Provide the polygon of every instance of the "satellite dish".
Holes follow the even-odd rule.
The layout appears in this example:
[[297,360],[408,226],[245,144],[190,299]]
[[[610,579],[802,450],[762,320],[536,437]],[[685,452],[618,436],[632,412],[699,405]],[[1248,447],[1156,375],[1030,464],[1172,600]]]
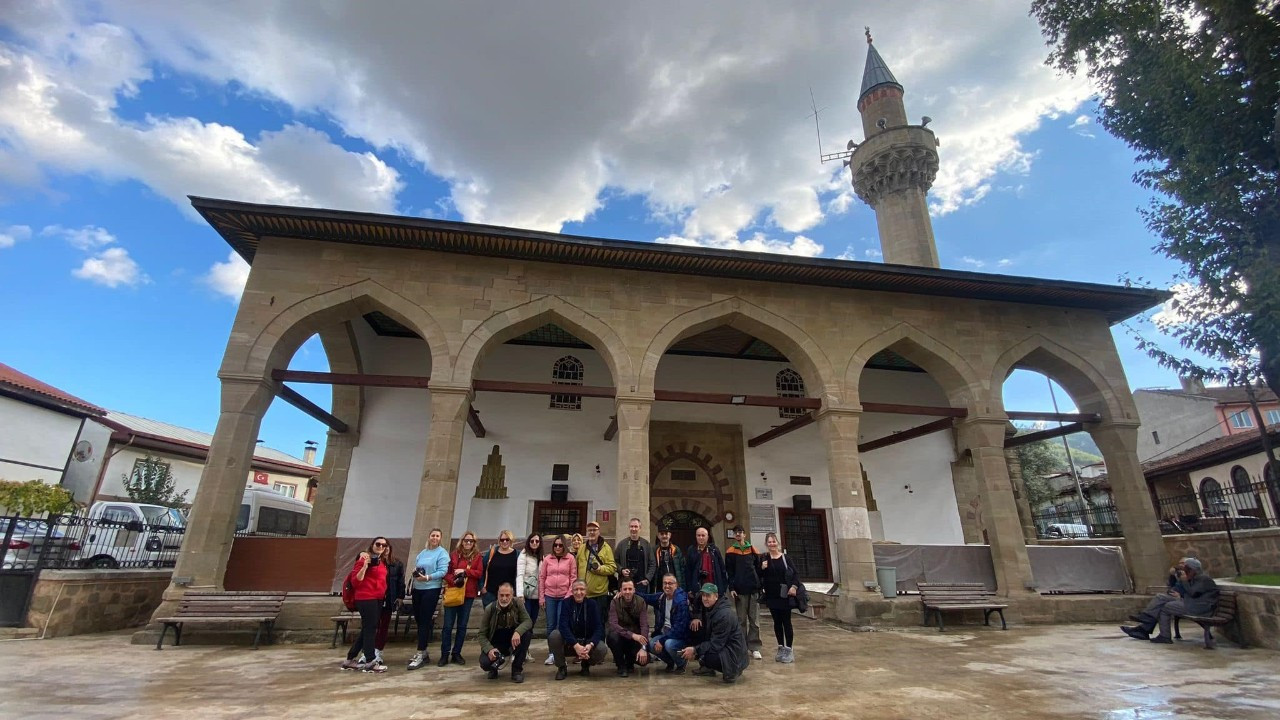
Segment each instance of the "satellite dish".
[[88,440],[79,440],[73,448],[72,455],[77,462],[86,462],[93,458],[93,446]]

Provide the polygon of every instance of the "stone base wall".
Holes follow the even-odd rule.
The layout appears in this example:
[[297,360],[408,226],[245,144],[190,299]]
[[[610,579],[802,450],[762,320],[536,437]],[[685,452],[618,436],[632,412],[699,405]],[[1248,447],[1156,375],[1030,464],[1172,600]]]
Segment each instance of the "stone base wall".
[[[1124,622],[1128,615],[1142,610],[1150,599],[1151,595],[1107,594],[1103,595],[1029,595],[998,599],[1011,606],[1004,611],[1006,621],[1010,624],[1052,624],[1102,622]],[[855,625],[900,627],[919,626],[923,623],[922,607],[918,596],[902,596],[890,599],[869,595],[827,597],[827,618]],[[949,611],[944,616],[945,626],[982,626],[983,611]],[[994,627],[999,628],[999,617],[993,613],[991,620]],[[835,617],[829,610],[831,605],[836,608]],[[936,623],[931,613],[930,621]]]
[[[1248,646],[1280,650],[1280,587],[1269,587],[1245,585],[1224,581],[1218,584],[1224,590],[1237,592],[1237,624],[1213,631]],[[1181,628],[1184,639],[1197,637],[1201,631],[1197,624],[1184,622]]]
[[27,618],[27,626],[41,631],[43,637],[57,637],[122,629],[145,624],[161,601],[162,592],[169,586],[171,570],[43,570],[37,580]]
[[[1207,571],[1214,577],[1230,577],[1236,574],[1226,531],[1182,535],[1169,535],[1164,537],[1171,563],[1183,557],[1195,557],[1200,559]],[[1232,533],[1242,574],[1263,573],[1273,573],[1280,570],[1280,528],[1265,528],[1261,529],[1234,531]]]

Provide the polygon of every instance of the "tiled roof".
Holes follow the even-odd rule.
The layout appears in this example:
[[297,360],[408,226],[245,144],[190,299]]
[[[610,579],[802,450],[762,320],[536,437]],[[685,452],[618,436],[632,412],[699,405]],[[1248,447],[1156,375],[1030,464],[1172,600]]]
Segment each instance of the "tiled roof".
[[[1261,436],[1253,431],[1219,437],[1165,458],[1146,462],[1141,466],[1145,476],[1149,477],[1205,467],[1236,458],[1254,454],[1262,450]],[[1280,447],[1280,424],[1268,425],[1268,433],[1272,440],[1273,446]]]
[[[1244,387],[1207,387],[1201,394],[1215,399],[1220,403],[1248,403],[1248,397]],[[1275,402],[1278,398],[1266,385],[1259,385],[1254,387],[1254,393],[1258,402]]]
[[[106,411],[104,422],[116,430],[154,439],[176,443],[207,451],[213,439],[211,434],[116,411]],[[301,459],[271,448],[256,446],[254,456],[255,460],[291,466],[303,472],[318,473],[321,468],[306,463]]]
[[71,411],[87,415],[100,416],[106,413],[104,409],[38,380],[0,362],[0,389],[9,389],[15,393],[38,401],[43,400],[46,404],[50,403]]

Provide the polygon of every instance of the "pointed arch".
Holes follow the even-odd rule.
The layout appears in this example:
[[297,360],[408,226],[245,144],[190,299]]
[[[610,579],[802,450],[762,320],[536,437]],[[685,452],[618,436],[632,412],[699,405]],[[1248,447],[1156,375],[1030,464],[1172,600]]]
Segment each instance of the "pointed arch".
[[557,296],[548,295],[494,314],[474,329],[464,342],[455,363],[453,376],[456,383],[468,384],[472,381],[479,360],[488,349],[547,323],[559,325],[592,346],[607,364],[614,385],[621,387],[632,384],[633,373],[631,358],[624,343],[614,330],[598,318]]
[[840,388],[829,361],[818,342],[793,322],[738,297],[733,297],[686,311],[667,322],[649,343],[640,366],[638,390],[643,393],[653,393],[657,370],[663,354],[679,340],[720,325],[728,325],[763,340],[781,351],[802,375],[811,394],[819,391],[819,397],[840,399]]
[[992,396],[999,408],[1003,409],[1003,387],[1005,379],[1019,365],[1043,373],[1061,385],[1069,394],[1081,412],[1097,413],[1105,420],[1136,420],[1136,412],[1132,408],[1132,401],[1127,393],[1118,393],[1103,373],[1084,357],[1060,344],[1039,334],[1029,336],[1002,353],[995,363],[990,379]]
[[[285,367],[302,342],[319,331],[374,311],[384,312],[415,332],[427,342],[432,358],[432,372],[448,375],[450,366],[448,341],[443,329],[425,309],[373,280],[368,279],[311,296],[282,310],[259,332],[244,356],[227,354],[220,372],[266,376],[273,369]],[[232,332],[233,338],[241,328],[235,327]]]
[[901,322],[863,342],[854,353],[846,368],[845,380],[849,402],[857,401],[861,376],[868,362],[879,352],[890,350],[906,358],[926,371],[943,390],[953,407],[972,407],[984,391],[980,374],[961,356],[949,346],[907,322]]

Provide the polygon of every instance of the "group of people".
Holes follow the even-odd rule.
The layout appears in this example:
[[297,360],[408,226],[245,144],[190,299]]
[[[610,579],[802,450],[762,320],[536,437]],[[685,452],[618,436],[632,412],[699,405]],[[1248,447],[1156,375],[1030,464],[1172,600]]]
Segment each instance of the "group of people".
[[511,531],[501,531],[496,545],[481,553],[474,532],[464,532],[452,553],[442,547],[442,531],[434,529],[410,566],[409,578],[386,537],[377,537],[357,559],[348,577],[362,622],[361,634],[350,647],[342,668],[378,673],[387,671],[382,655],[390,619],[408,588],[417,628],[417,648],[406,668],[414,671],[429,662],[436,607],[444,602],[439,666],[467,664],[461,652],[474,600],[478,597],[484,610],[479,629],[480,667],[493,680],[509,662],[512,682],[523,682],[535,623],[544,615],[549,653],[544,664],[556,667],[555,680],[565,680],[572,662],[585,677],[611,653],[617,676],[625,677],[659,660],[670,674],[684,673],[690,660],[699,661],[692,675],[720,677],[726,684],[737,681],[753,659],[762,659],[758,618],[760,602],[769,609],[778,645],[776,662],[794,662],[792,616],[802,586],[774,533],[767,534],[764,553],[754,548],[741,525],[734,528],[735,541],[721,554],[707,528],[696,529],[695,542],[684,550],[671,543],[671,531],[662,528],[655,543],[641,536],[641,520],[631,518],[627,535],[611,546],[602,539],[598,523],[588,522],[584,535],[543,537],[533,532],[518,549]]

